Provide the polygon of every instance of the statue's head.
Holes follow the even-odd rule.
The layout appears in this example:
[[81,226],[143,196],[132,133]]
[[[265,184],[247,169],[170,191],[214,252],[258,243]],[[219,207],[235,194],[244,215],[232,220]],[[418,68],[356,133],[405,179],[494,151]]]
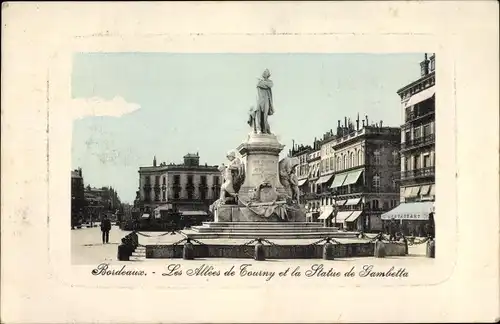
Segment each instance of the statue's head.
[[225,167],[225,166],[223,163],[219,165],[218,169],[220,172],[224,171]]
[[262,75],[264,79],[265,78],[266,79],[270,77],[271,75],[269,70],[267,69],[265,69]]
[[236,158],[236,154],[234,150],[232,150],[228,152],[226,156],[228,157],[226,158],[230,161],[232,161]]

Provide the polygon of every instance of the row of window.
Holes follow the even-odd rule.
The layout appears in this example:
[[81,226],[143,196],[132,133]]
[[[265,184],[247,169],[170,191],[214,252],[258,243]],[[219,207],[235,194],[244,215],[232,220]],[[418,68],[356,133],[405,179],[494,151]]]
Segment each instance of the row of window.
[[411,155],[407,157],[403,157],[405,170],[401,170],[403,171],[414,170],[423,168],[427,168],[431,167],[435,165],[435,154],[431,154],[430,152],[425,152],[427,153],[418,153],[414,155]]
[[[354,152],[350,152],[341,156],[337,156],[335,161],[333,156],[320,162],[320,173],[325,173],[331,171],[339,171],[363,165],[364,163],[364,159],[363,152],[359,149]],[[300,165],[296,172],[298,176],[304,176],[308,174],[310,170],[315,167],[312,164],[311,166],[307,165]],[[372,165],[381,165],[381,154],[380,150],[375,150],[371,160]],[[393,165],[397,165],[401,164],[399,152],[395,149],[392,153],[392,161],[391,161]]]
[[[155,176],[155,185],[166,185],[166,176],[162,176],[161,179],[161,184],[160,181],[160,176]],[[173,183],[176,185],[180,185],[180,175],[174,175],[173,178]],[[205,175],[200,175],[200,184],[205,185],[207,184],[207,176]],[[192,175],[187,175],[187,183],[189,184],[193,184],[194,182],[194,176]],[[218,185],[220,182],[220,177],[215,175],[213,177],[213,181],[214,185]],[[153,176],[145,176],[145,184],[147,185],[151,185],[151,181]]]
[[434,123],[430,123],[423,125],[414,127],[412,130],[406,130],[404,133],[404,138],[402,138],[402,142],[408,142],[408,141],[426,137],[434,133]]
[[[382,200],[382,207],[378,199],[374,199],[365,203],[361,203],[357,205],[349,206],[341,206],[341,210],[355,210],[364,209],[379,210],[381,206],[383,210],[388,210],[396,207],[399,203],[399,201],[395,199],[387,200]],[[308,205],[311,210],[318,210],[322,206],[333,206],[335,202],[333,198],[325,197],[320,199],[322,201],[316,201],[308,202]]]
[[[199,195],[198,200],[206,200],[207,196],[208,190],[200,187],[199,191]],[[186,189],[187,199],[192,201],[194,198],[194,194],[195,190]],[[220,187],[215,187],[211,189],[213,193],[213,197],[218,197],[220,194]],[[144,193],[144,197],[145,201],[151,201],[151,191],[145,190]],[[181,191],[177,189],[173,189],[173,199],[179,199]],[[154,191],[154,201],[160,201],[160,191]],[[162,197],[162,201],[166,201],[166,190],[161,190]]]

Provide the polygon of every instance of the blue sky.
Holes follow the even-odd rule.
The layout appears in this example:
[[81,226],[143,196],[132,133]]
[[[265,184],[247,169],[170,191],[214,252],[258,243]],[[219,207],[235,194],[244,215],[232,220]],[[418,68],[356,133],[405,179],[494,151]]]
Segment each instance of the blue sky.
[[130,103],[140,104],[140,109],[120,117],[85,117],[74,121],[72,143],[72,167],[82,167],[85,185],[115,187],[123,201],[133,202],[138,185],[138,167],[151,165],[153,156],[157,156],[158,162],[181,162],[184,154],[199,152],[201,162],[216,165],[224,161],[225,152],[239,145],[250,131],[246,123],[248,109],[255,104],[257,80],[266,67],[272,72],[275,113],[270,119],[271,129],[285,146],[284,153],[290,148],[293,140],[300,144],[312,144],[314,137],[319,137],[329,129],[335,129],[338,120],[347,116],[354,120],[359,112],[361,116],[368,115],[371,122],[384,121],[384,125],[399,126],[401,119],[400,100],[395,91],[419,77],[419,63],[423,58],[423,53],[413,54],[183,54],[161,53],[81,53],[74,56],[72,76],[72,97],[76,99],[98,97],[108,101],[118,96]]

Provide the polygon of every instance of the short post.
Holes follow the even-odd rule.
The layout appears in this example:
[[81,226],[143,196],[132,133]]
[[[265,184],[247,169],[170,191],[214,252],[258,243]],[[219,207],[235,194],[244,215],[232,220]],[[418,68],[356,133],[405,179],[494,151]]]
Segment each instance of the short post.
[[403,241],[405,248],[405,255],[408,255],[408,241],[405,235],[403,233]]
[[326,241],[324,245],[323,246],[323,259],[326,260],[334,260],[334,244],[331,242],[331,238],[326,238]]
[[189,238],[187,238],[185,243],[183,247],[183,259],[186,260],[193,260],[194,258],[194,247]]
[[131,254],[131,250],[126,238],[122,238],[121,242],[123,243],[118,246],[117,259],[120,261],[129,261],[130,259]]
[[435,242],[434,238],[430,237],[429,238],[428,242],[427,240],[427,245],[426,256],[429,258],[435,258]]
[[385,245],[382,241],[382,235],[379,235],[376,240],[375,242],[374,251],[374,256],[377,258],[384,258],[386,253],[385,249]]
[[256,243],[255,248],[254,259],[258,261],[264,261],[265,259],[265,255],[264,246],[260,238],[258,238]]

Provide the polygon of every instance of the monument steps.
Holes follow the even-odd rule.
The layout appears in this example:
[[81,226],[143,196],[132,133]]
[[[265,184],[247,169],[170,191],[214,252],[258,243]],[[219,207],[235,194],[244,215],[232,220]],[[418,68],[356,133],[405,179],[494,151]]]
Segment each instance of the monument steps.
[[335,228],[317,228],[313,227],[309,228],[299,228],[301,227],[293,228],[283,228],[275,226],[276,227],[264,227],[232,228],[228,228],[206,227],[201,227],[193,227],[192,230],[196,232],[203,233],[259,233],[272,233],[276,232],[283,233],[313,233],[322,232],[335,233],[339,230]]
[[145,260],[146,258],[146,247],[144,246],[138,246],[135,250],[130,257],[130,260],[133,261],[138,261]]
[[354,238],[359,233],[355,232],[341,232],[335,227],[324,227],[322,223],[312,222],[211,222],[207,222],[200,226],[194,226],[189,230],[182,231],[187,237],[197,239],[224,238],[235,238],[250,239],[259,237],[264,238],[288,239],[313,238],[323,238],[328,236],[339,238]]
[[200,226],[193,226],[197,228],[201,227],[220,228],[325,228],[323,223],[311,222],[205,222]]

